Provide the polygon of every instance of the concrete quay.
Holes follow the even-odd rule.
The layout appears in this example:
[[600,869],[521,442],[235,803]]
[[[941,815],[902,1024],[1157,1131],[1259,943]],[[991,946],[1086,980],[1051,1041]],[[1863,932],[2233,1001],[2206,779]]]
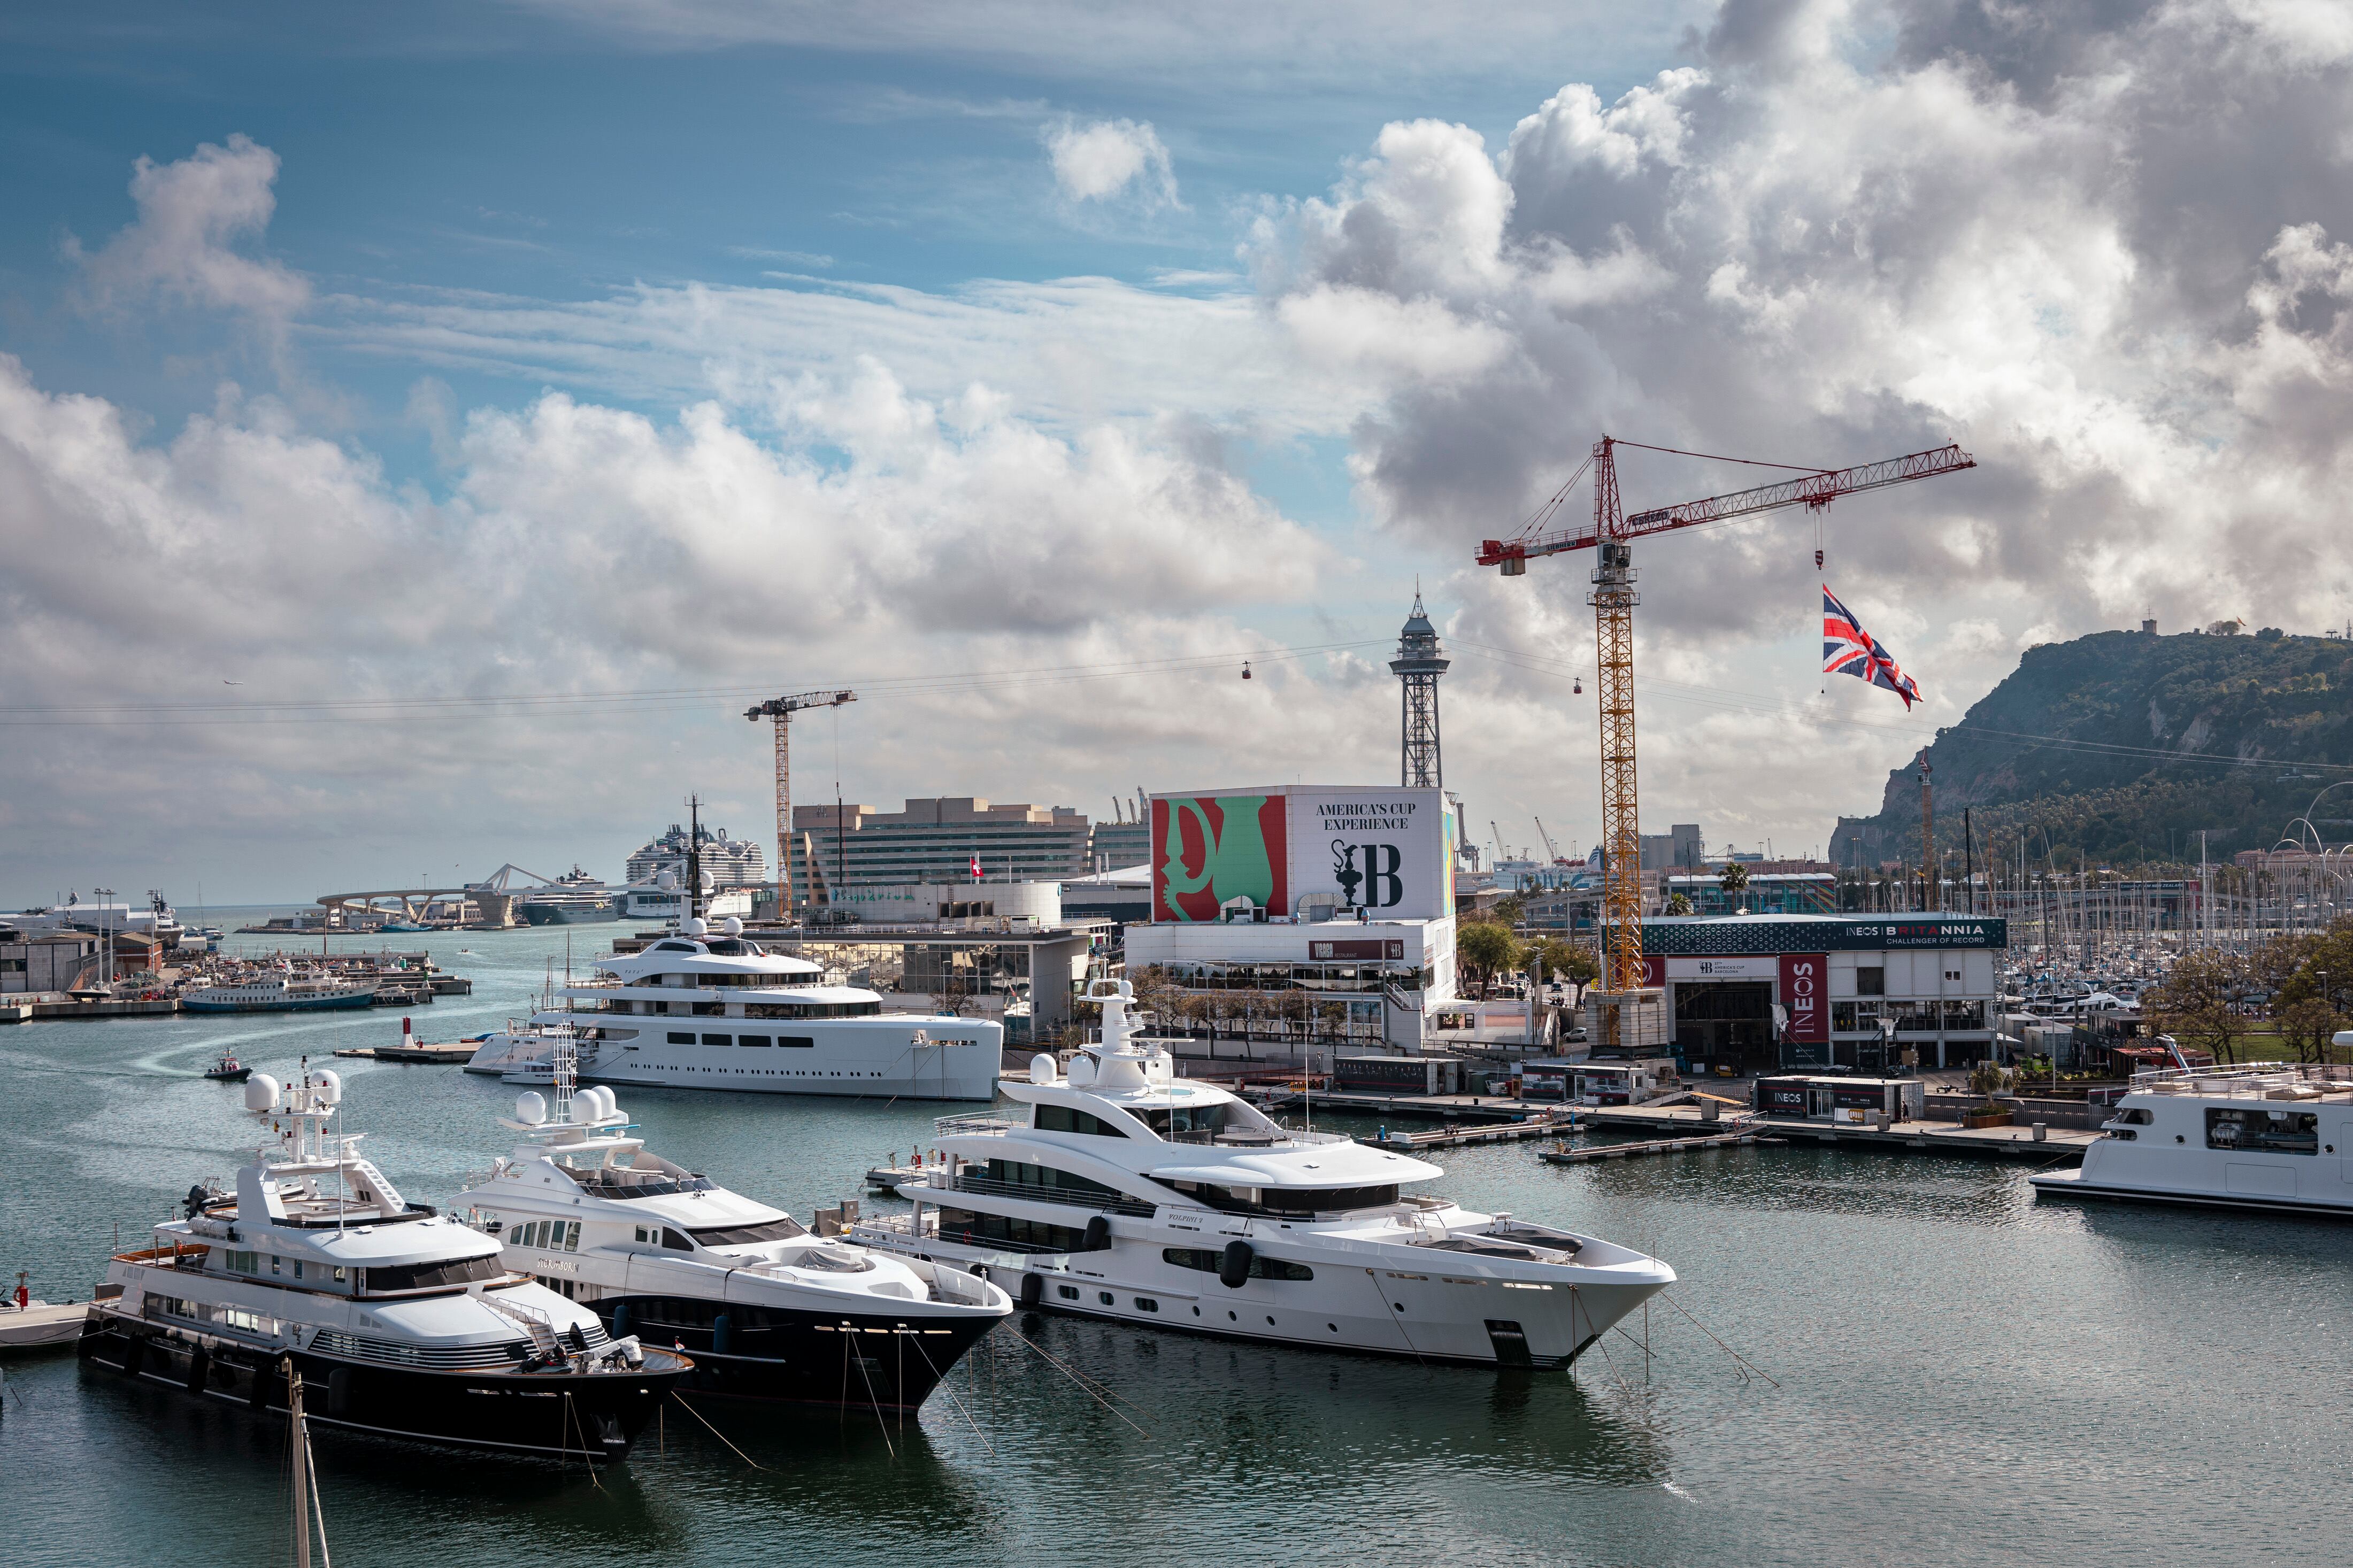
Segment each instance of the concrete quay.
[[37,1002],[0,1005],[0,1024],[20,1023],[38,1020],[69,1018],[101,1018],[140,1016],[161,1016],[175,1015],[179,1009],[177,1000],[168,998],[157,1000],[131,1000]]

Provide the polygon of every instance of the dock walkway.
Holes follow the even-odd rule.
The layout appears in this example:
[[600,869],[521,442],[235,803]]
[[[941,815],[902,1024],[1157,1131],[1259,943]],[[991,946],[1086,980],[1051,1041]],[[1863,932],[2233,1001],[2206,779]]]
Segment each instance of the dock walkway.
[[[1870,1126],[1841,1125],[1792,1118],[1753,1116],[1741,1119],[1740,1129],[1791,1142],[1926,1152],[2050,1161],[2078,1159],[2101,1134],[2078,1129],[2047,1127],[2039,1141],[2031,1125],[1969,1129],[1948,1122],[1903,1121],[1883,1131]],[[1724,1125],[1704,1121],[1699,1110],[1685,1106],[1639,1106],[1583,1110],[1578,1120],[1582,1127],[1686,1137],[1704,1136],[1708,1129]]]

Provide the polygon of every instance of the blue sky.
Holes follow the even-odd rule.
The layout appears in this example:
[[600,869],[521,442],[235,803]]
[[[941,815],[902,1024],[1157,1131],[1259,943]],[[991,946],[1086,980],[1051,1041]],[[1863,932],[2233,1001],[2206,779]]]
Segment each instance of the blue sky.
[[[1114,792],[1392,773],[1397,693],[1380,662],[1419,580],[1449,641],[1448,782],[1516,846],[1533,815],[1580,845],[1594,836],[1589,613],[1577,561],[1506,584],[1467,563],[1558,485],[1598,434],[1802,462],[1861,461],[1957,439],[1979,457],[1972,475],[1836,508],[1827,575],[1928,693],[1919,712],[1818,679],[1811,528],[1778,519],[1644,548],[1644,812],[1746,845],[1810,847],[2037,643],[2158,615],[2170,627],[2263,605],[2295,630],[2344,622],[2342,401],[2353,271],[2345,124],[2353,37],[2306,6],[2204,0],[2079,16],[1947,0],[1733,0],[1722,5],[1103,6],[1034,0],[861,6],[787,0],[533,0],[375,9],[153,5],[12,15],[0,44],[0,646],[19,689],[0,757],[0,907],[99,880],[272,899],[454,864],[611,869],[694,788],[740,833],[767,830],[764,746],[738,717],[743,693],[857,681],[871,690],[844,728],[844,789],[866,801],[965,792],[1097,808]],[[1654,458],[1627,474],[1630,504],[1736,487],[1745,472]],[[158,799],[202,803],[194,824],[157,817]]]

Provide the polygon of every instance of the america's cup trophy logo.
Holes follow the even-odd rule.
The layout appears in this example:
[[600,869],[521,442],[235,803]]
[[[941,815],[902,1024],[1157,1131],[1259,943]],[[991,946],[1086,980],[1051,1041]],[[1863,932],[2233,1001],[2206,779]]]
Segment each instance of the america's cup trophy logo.
[[1345,839],[1335,837],[1331,841],[1335,879],[1342,892],[1344,908],[1354,910],[1357,907],[1356,889],[1365,878],[1356,866],[1355,847]]

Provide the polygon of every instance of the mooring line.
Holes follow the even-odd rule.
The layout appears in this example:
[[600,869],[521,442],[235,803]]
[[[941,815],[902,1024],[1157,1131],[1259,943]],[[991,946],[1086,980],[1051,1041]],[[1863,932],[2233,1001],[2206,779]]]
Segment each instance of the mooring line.
[[1719,1338],[1677,1300],[1664,1291],[1660,1291],[1659,1298],[1676,1310],[1742,1366],[1753,1372],[1778,1390],[1782,1386],[1760,1367],[1750,1362]]
[[1009,1323],[1003,1326],[1005,1330],[1068,1376],[1111,1413],[1148,1439],[1151,1436],[1093,1388],[1087,1380],[1016,1330],[1011,1329]]
[[951,1399],[957,1404],[959,1410],[994,1458],[997,1455],[993,1446],[988,1441],[969,1411],[949,1385],[945,1375],[933,1363],[918,1339],[915,1346],[935,1378],[935,1386],[946,1392]]
[[698,1420],[752,1468],[764,1471],[769,1469],[752,1458],[724,1436],[714,1425],[711,1423],[684,1400],[682,1395],[673,1392],[670,1397]]
[[856,1359],[861,1378],[866,1386],[870,1400],[870,1405],[877,1418],[879,1429],[886,1445],[886,1450],[895,1464],[895,1447],[891,1442],[888,1425],[880,1409],[879,1399],[874,1393],[871,1375],[866,1367],[866,1358],[860,1354]]

